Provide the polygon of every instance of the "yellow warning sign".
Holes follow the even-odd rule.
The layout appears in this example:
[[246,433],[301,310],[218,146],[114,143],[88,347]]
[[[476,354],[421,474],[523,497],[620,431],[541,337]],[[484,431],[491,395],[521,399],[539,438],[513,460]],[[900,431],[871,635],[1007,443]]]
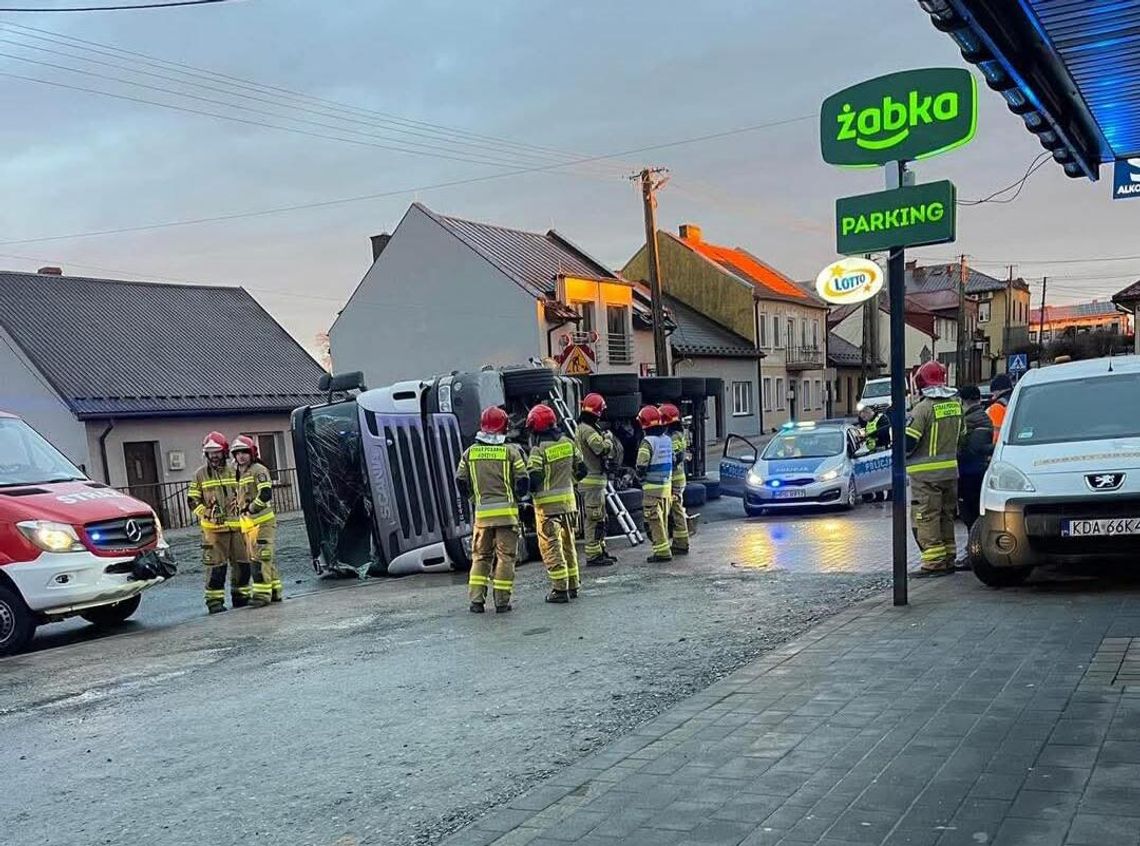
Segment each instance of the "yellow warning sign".
[[595,369],[593,358],[583,346],[575,345],[568,349],[561,363],[561,369],[564,374],[574,376],[589,375],[593,373]]

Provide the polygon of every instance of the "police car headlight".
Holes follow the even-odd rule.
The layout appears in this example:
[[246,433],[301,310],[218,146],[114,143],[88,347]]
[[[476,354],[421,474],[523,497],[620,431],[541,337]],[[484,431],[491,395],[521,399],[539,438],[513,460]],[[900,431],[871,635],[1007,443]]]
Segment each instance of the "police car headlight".
[[818,481],[825,482],[836,479],[841,474],[837,468],[823,473],[818,476]]
[[1006,462],[998,461],[991,464],[986,476],[985,484],[990,490],[1002,492],[1035,492],[1036,489],[1027,476],[1017,467]]
[[762,476],[753,470],[748,472],[746,479],[747,484],[756,487],[762,486],[764,481]]
[[41,550],[58,553],[82,551],[84,547],[72,525],[48,521],[27,521],[16,524],[25,537]]

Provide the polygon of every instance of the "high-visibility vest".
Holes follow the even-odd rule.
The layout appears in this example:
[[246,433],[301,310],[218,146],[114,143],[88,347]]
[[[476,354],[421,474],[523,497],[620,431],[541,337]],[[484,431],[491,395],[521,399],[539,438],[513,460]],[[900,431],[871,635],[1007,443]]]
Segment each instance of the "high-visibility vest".
[[565,435],[555,440],[542,441],[531,450],[528,463],[528,472],[533,475],[541,472],[542,477],[538,486],[532,486],[531,494],[536,509],[540,515],[560,515],[574,512],[576,508],[574,489],[574,468],[582,459],[575,443]]
[[517,525],[519,521],[515,490],[515,481],[526,474],[526,463],[520,448],[514,444],[494,444],[476,443],[466,450],[460,460],[455,477],[466,482],[470,485],[475,505],[475,526],[481,528]]
[[248,524],[259,525],[275,520],[275,515],[271,500],[264,502],[258,498],[262,491],[272,492],[272,479],[267,467],[255,461],[244,472],[239,468],[236,472],[237,505],[239,514],[247,509],[249,513]]
[[639,446],[636,464],[637,468],[644,471],[643,491],[650,494],[666,495],[670,493],[673,467],[673,447],[671,438],[667,435],[646,435]]
[[[238,510],[236,506],[236,478],[234,469],[229,463],[215,469],[208,464],[198,468],[188,488],[187,497],[193,513],[197,516],[202,529],[212,531],[224,531],[238,527]],[[212,514],[221,519],[211,519]]]
[[907,473],[914,475],[921,474],[923,478],[933,481],[942,481],[956,479],[958,474],[957,451],[959,439],[964,430],[964,418],[961,405],[957,398],[940,398],[924,397],[912,410],[906,429],[907,437],[917,440],[917,445],[907,458]]

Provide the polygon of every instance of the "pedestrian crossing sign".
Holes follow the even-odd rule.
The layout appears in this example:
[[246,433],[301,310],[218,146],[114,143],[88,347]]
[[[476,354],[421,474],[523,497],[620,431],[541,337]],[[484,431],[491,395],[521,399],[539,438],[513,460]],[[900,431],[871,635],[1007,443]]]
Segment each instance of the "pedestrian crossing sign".
[[588,349],[580,345],[575,344],[568,347],[561,361],[561,370],[564,375],[579,376],[589,375],[595,372],[596,365],[593,357]]

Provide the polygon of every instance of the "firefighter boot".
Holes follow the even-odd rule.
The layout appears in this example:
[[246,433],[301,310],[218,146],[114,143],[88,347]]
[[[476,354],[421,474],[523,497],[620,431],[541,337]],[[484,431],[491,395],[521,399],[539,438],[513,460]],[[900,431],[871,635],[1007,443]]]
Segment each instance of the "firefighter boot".
[[545,598],[545,602],[553,604],[567,604],[570,600],[570,595],[568,590],[562,590],[552,589]]
[[481,614],[485,612],[484,602],[476,602],[472,601],[469,606],[469,611],[472,613],[476,613]]

